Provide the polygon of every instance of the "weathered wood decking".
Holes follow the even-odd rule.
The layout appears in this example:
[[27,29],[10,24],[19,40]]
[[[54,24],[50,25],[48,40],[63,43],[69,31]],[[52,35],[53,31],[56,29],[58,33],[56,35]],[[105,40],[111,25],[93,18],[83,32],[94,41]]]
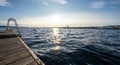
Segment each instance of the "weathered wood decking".
[[10,36],[6,37],[6,35],[12,35],[13,34],[14,35],[14,33],[10,32],[0,32],[0,36],[2,36],[0,39],[0,65],[44,65],[42,62],[34,53],[21,39],[21,38],[17,36]]

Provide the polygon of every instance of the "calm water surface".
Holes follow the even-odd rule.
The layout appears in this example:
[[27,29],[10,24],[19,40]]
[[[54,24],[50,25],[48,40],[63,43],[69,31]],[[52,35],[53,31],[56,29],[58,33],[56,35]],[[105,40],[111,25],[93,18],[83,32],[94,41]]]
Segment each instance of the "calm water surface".
[[37,55],[46,65],[120,65],[120,30],[114,30],[94,29],[68,29],[50,28],[21,28],[20,30],[22,34],[22,38],[25,42]]

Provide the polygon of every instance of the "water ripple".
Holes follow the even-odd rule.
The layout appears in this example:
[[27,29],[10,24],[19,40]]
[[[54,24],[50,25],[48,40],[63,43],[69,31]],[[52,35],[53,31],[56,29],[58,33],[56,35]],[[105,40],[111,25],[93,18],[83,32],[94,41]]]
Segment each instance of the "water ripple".
[[120,30],[107,30],[102,29],[101,30],[93,29],[61,29],[55,28],[57,29],[49,28],[21,28],[20,30],[22,34],[22,38],[27,44],[43,61],[46,65],[119,65],[120,63]]

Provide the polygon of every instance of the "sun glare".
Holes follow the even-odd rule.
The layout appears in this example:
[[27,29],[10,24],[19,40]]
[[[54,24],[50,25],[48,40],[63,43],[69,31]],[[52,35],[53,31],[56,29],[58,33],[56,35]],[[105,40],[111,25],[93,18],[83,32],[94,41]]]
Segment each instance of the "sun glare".
[[61,15],[59,14],[55,14],[51,16],[52,22],[54,24],[63,24],[62,19],[63,19]]
[[51,16],[52,19],[57,21],[58,20],[60,19],[60,15],[56,14]]

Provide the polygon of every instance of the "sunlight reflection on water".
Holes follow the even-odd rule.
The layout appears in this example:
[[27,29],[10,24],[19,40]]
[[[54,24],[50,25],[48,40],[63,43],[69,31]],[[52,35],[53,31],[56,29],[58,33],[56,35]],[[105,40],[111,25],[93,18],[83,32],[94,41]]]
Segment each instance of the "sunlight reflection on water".
[[[52,28],[23,28],[21,29],[22,33],[22,38],[26,43],[37,55],[45,64],[46,65],[119,65],[120,63],[119,58],[120,60],[120,34],[119,36],[120,30],[113,30],[95,29],[70,29]],[[34,29],[38,30],[37,32],[35,31],[34,30]],[[49,58],[49,62],[48,60]]]
[[60,46],[56,46],[52,48],[52,49],[56,51],[59,50],[60,50]]
[[53,27],[52,32],[53,30],[52,39],[55,45],[56,46],[51,49],[55,50],[60,50],[60,45],[59,47],[60,42],[59,35],[59,28],[54,28]]

